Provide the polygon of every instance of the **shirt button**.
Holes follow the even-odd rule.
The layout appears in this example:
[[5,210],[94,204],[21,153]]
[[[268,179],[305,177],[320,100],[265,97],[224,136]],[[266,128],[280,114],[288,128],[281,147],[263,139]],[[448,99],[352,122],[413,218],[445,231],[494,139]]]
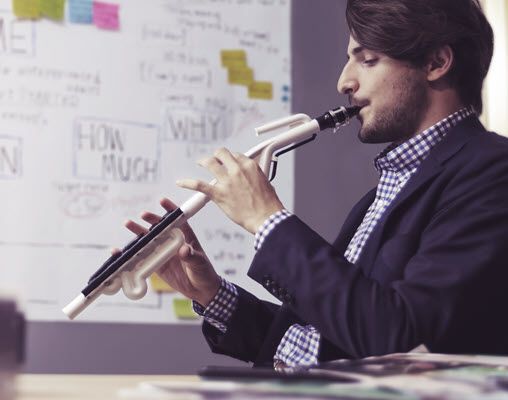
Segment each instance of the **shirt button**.
[[283,299],[283,300],[286,304],[291,306],[292,304],[293,306],[293,298],[290,294],[286,294]]
[[282,353],[285,355],[289,355],[291,350],[290,349],[289,345],[287,345],[283,348]]
[[268,288],[268,287],[272,286],[273,281],[272,280],[270,276],[266,275],[262,277],[262,285]]

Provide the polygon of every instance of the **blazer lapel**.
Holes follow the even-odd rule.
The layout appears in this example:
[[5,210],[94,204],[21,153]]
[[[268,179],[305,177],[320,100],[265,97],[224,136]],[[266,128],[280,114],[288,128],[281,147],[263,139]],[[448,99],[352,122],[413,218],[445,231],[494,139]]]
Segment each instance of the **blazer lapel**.
[[374,200],[376,192],[376,188],[373,188],[355,205],[348,215],[337,237],[334,242],[333,246],[343,255],[346,250],[348,245],[362,221],[369,207]]
[[456,154],[470,139],[475,134],[485,130],[485,129],[476,117],[472,116],[466,119],[451,129],[443,140],[432,149],[428,157],[423,161],[418,170],[410,179],[405,186],[398,194],[394,200],[386,210],[366,243],[356,264],[362,267],[366,275],[370,275],[376,257],[383,238],[383,233],[391,218],[400,208],[403,205],[415,195],[421,187],[443,170],[445,162]]

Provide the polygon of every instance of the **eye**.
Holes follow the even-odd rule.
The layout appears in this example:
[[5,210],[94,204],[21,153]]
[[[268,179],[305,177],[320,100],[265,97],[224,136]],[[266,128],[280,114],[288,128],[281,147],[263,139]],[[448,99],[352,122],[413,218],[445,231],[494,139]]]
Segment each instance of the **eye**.
[[366,60],[362,61],[362,64],[368,66],[372,66],[376,64],[378,60],[377,58],[372,58],[374,59],[364,59]]

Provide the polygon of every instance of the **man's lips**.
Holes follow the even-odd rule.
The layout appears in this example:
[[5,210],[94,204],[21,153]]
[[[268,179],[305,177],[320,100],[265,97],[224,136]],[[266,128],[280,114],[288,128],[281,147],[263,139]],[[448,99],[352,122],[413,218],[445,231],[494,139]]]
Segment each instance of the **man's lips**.
[[363,117],[361,114],[364,109],[365,108],[369,105],[367,101],[356,101],[352,99],[350,99],[350,104],[353,106],[360,107],[360,109],[356,116],[357,119],[361,122],[363,122]]
[[[369,106],[368,105],[359,106],[362,107],[356,116],[356,118],[361,122],[359,123],[363,123],[364,117],[364,109]],[[363,113],[363,116],[362,114]]]
[[366,107],[368,107],[368,105],[362,105],[358,107],[361,107],[360,112],[359,110],[358,115],[359,115],[363,112]]
[[349,103],[352,105],[350,106],[355,106],[360,108],[360,113],[366,106],[367,108],[368,104],[367,102],[359,102],[353,101]]

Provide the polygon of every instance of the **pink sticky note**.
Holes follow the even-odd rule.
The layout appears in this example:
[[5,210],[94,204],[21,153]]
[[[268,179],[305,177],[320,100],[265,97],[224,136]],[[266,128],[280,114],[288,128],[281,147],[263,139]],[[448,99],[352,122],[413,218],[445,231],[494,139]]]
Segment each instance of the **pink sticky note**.
[[93,22],[98,28],[112,30],[119,30],[119,5],[117,4],[106,3],[97,1],[93,1]]

